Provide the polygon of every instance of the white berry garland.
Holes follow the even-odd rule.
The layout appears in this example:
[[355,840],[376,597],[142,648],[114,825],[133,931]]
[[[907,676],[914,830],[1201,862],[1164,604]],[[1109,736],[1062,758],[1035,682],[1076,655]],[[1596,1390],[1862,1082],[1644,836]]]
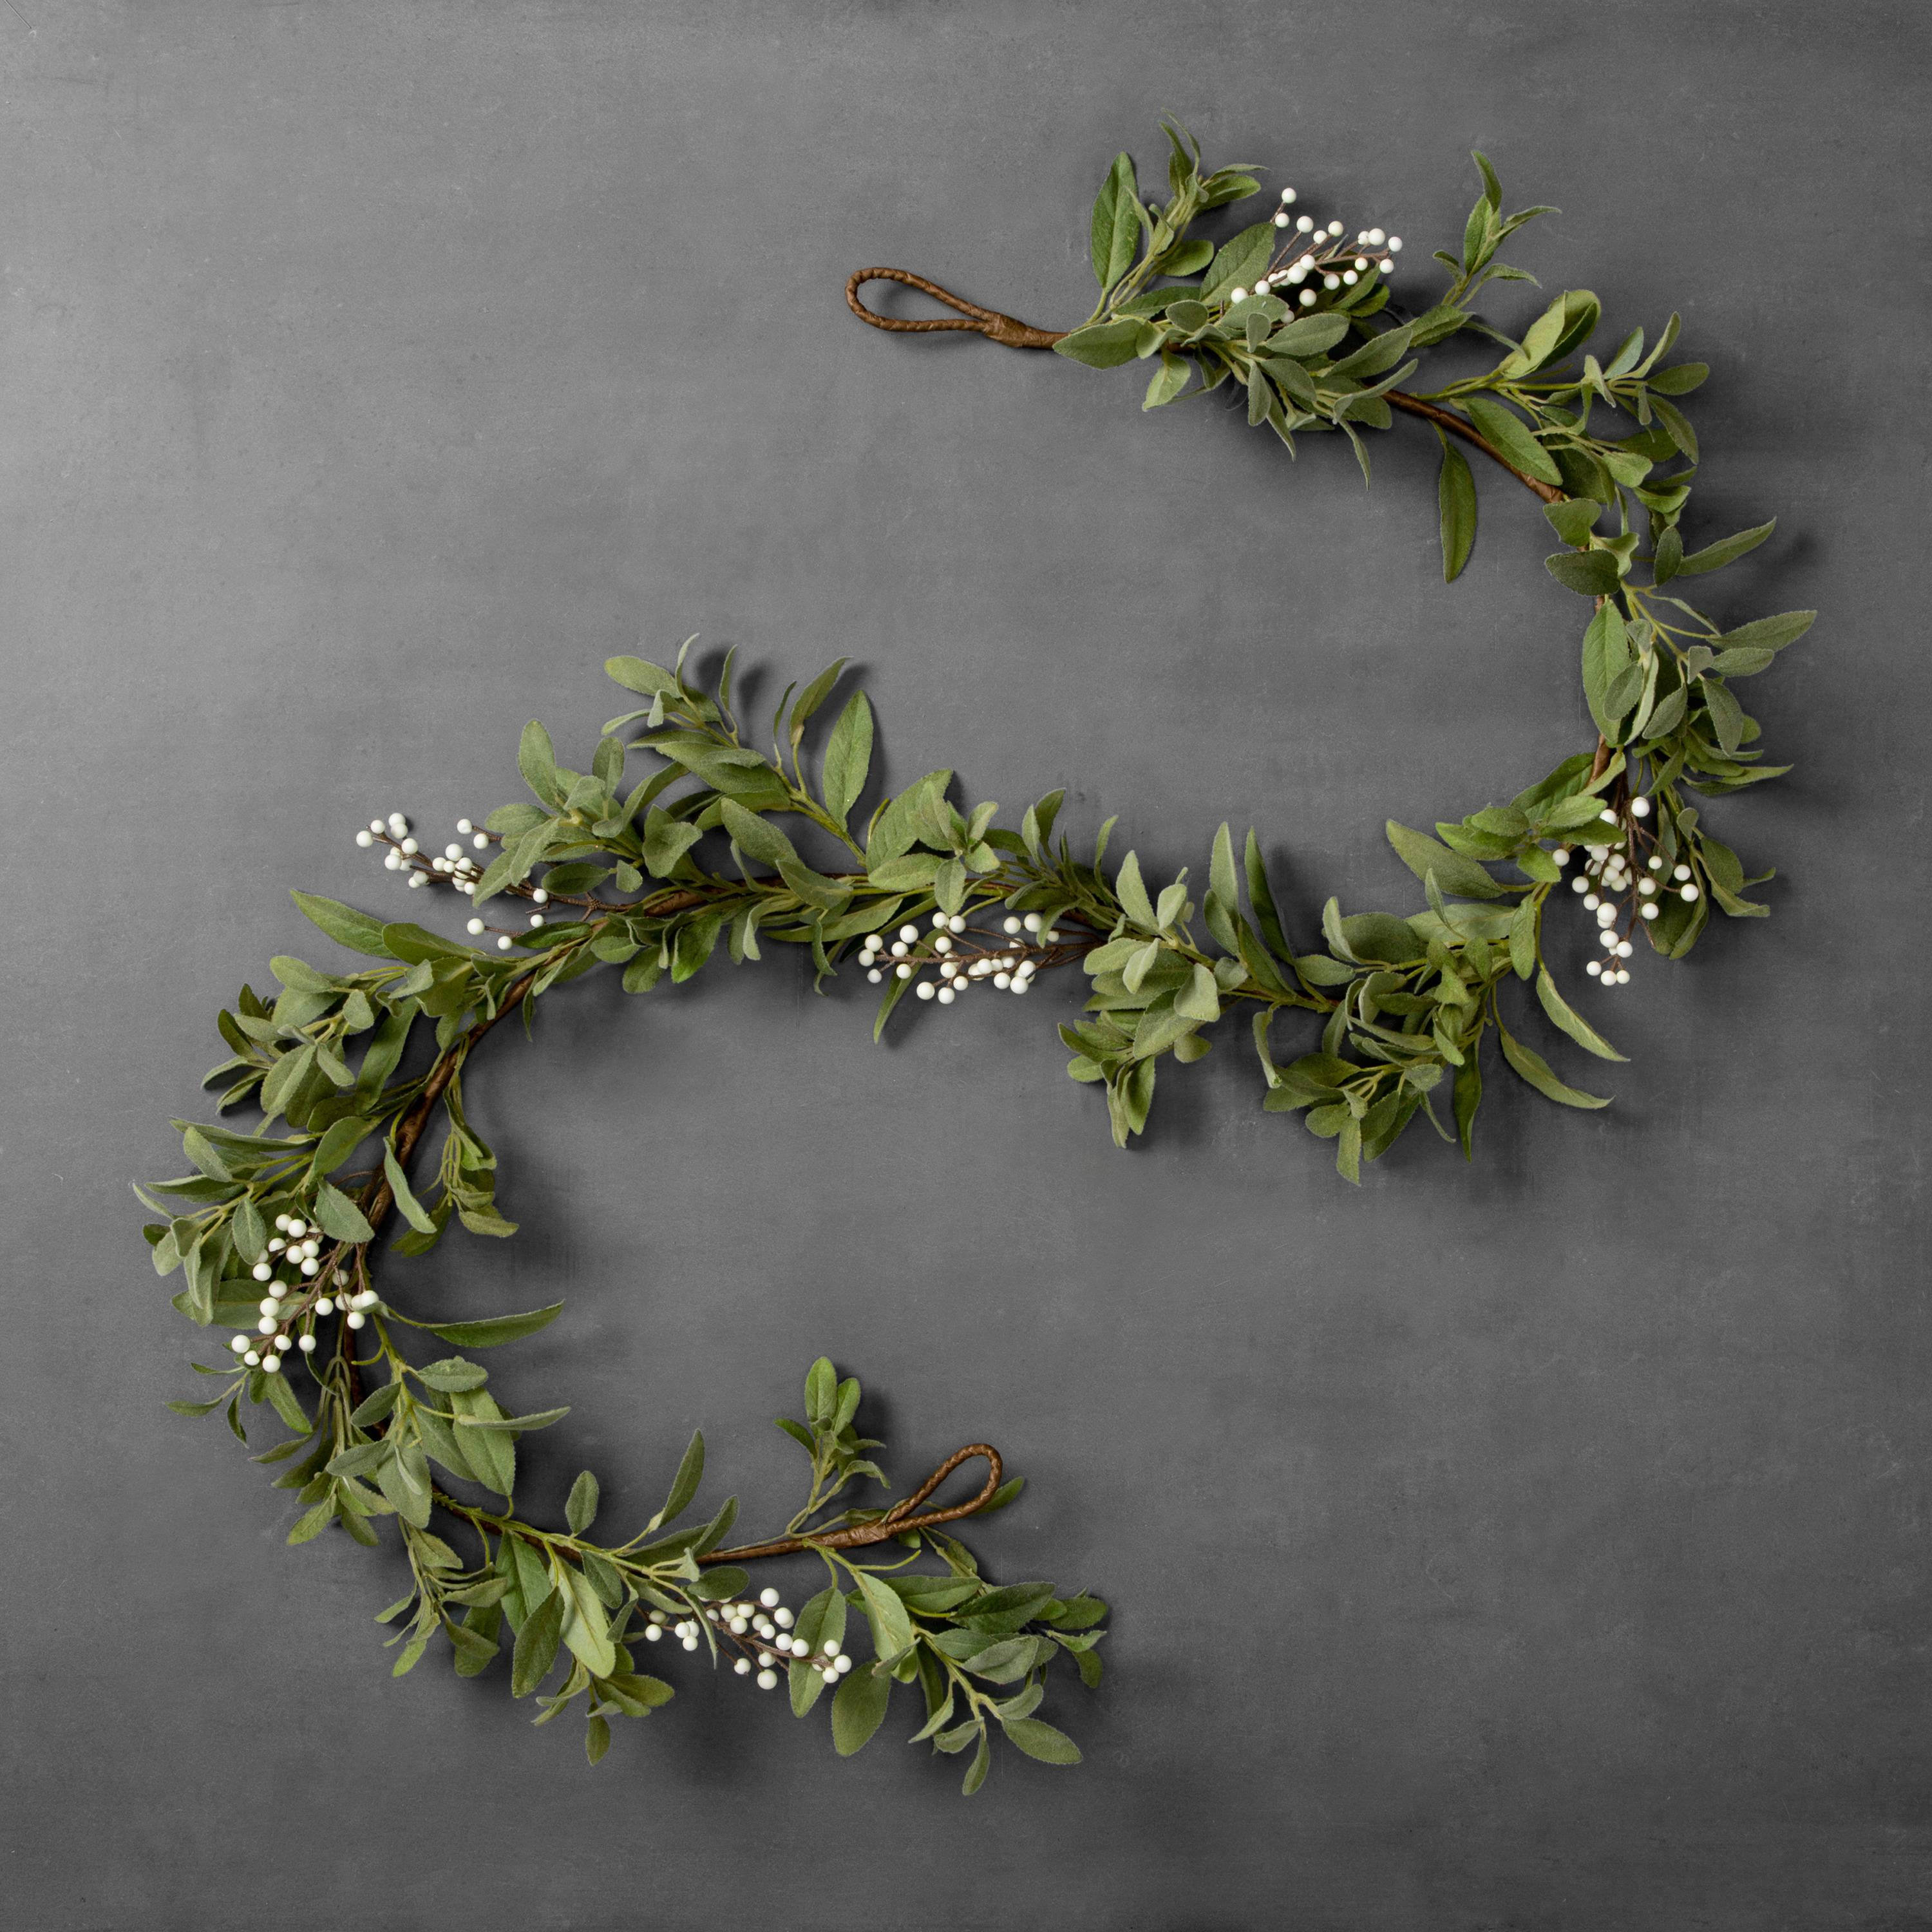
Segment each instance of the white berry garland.
[[[1466,298],[1498,278],[1496,244],[1538,210],[1505,218],[1490,169],[1441,302],[1383,330],[1398,236],[1288,213],[1297,196],[1216,248],[1188,232],[1198,218],[1255,191],[1242,170],[1200,172],[1198,150],[1171,129],[1170,200],[1144,204],[1129,157],[1115,161],[1092,218],[1100,306],[1082,328],[1058,337],[944,296],[977,322],[889,323],[857,301],[870,270],[848,288],[854,309],[881,327],[964,327],[1100,366],[1154,360],[1148,407],[1236,381],[1256,427],[1346,433],[1368,467],[1360,432],[1420,416],[1442,436],[1444,575],[1457,575],[1473,541],[1474,490],[1458,442],[1480,449],[1536,492],[1566,545],[1548,568],[1593,604],[1582,656],[1596,741],[1514,797],[1424,834],[1390,822],[1390,841],[1425,886],[1426,909],[1403,916],[1322,909],[1319,945],[1292,944],[1257,836],[1218,830],[1198,907],[1186,874],[1154,887],[1132,851],[1109,872],[1110,818],[1082,857],[1059,830],[1059,791],[1003,828],[995,805],[955,806],[950,771],[932,772],[851,823],[872,776],[872,712],[862,692],[848,695],[809,773],[805,741],[844,674],[842,659],[778,704],[770,754],[751,746],[733,708],[730,655],[709,689],[675,664],[613,658],[608,674],[646,703],[608,723],[586,772],[562,767],[542,724],[526,728],[518,762],[531,794],[429,854],[401,812],[372,817],[354,837],[410,887],[460,895],[471,944],[298,892],[315,924],[374,964],[339,973],[280,957],[272,1000],[246,988],[221,1018],[223,1105],[260,1108],[254,1130],[177,1121],[194,1172],[142,1190],[157,1270],[186,1272],[176,1305],[199,1325],[232,1327],[211,1399],[172,1406],[195,1414],[268,1403],[294,1432],[265,1456],[308,1508],[289,1539],[303,1543],[334,1525],[367,1544],[393,1515],[411,1570],[399,1675],[441,1634],[461,1675],[482,1671],[512,1636],[511,1687],[550,1716],[581,1700],[593,1760],[608,1746],[610,1717],[647,1714],[672,1688],[636,1670],[636,1644],[705,1652],[804,1713],[829,1688],[836,1748],[855,1751],[879,1728],[894,1684],[919,1684],[934,1748],[973,1753],[964,1788],[979,1787],[994,1730],[1045,1762],[1077,1762],[1072,1741],[1035,1714],[1060,1654],[1096,1683],[1102,1603],[1042,1582],[994,1586],[944,1526],[1016,1495],[987,1445],[970,1445],[892,1510],[856,1504],[852,1486],[884,1478],[856,1427],[860,1388],[821,1359],[806,1378],[805,1420],[780,1421],[812,1459],[807,1502],[775,1540],[726,1549],[733,1502],[697,1529],[674,1529],[702,1480],[704,1443],[694,1438],[662,1510],[624,1542],[592,1541],[598,1484],[580,1476],[559,1532],[514,1514],[515,1442],[567,1411],[506,1414],[468,1356],[412,1360],[404,1330],[482,1349],[534,1332],[561,1308],[453,1323],[404,1313],[386,1276],[456,1222],[484,1237],[514,1233],[496,1205],[497,1160],[465,1116],[462,1084],[472,1053],[500,1021],[602,964],[635,994],[686,980],[718,955],[756,962],[763,939],[808,948],[822,982],[849,959],[881,993],[875,1036],[903,998],[947,1007],[984,988],[1024,996],[1044,973],[1077,964],[1091,984],[1084,1016],[1060,1028],[1074,1078],[1102,1088],[1118,1142],[1144,1128],[1160,1061],[1198,1060],[1231,1008],[1249,1010],[1268,1111],[1302,1112],[1352,1181],[1421,1113],[1470,1152],[1486,1033],[1524,1081],[1567,1106],[1606,1104],[1568,1084],[1504,1023],[1502,993],[1520,979],[1555,1027],[1602,1058],[1622,1058],[1562,996],[1544,954],[1545,911],[1566,877],[1598,937],[1590,979],[1624,986],[1640,934],[1668,958],[1689,951],[1708,910],[1756,916],[1736,856],[1710,836],[1686,793],[1726,794],[1768,777],[1730,680],[1765,668],[1813,614],[1792,613],[1724,630],[1664,586],[1732,562],[1770,535],[1769,524],[1687,556],[1678,532],[1696,441],[1666,397],[1694,387],[1700,365],[1658,369],[1677,323],[1646,358],[1640,330],[1604,364],[1583,350],[1599,314],[1594,296],[1564,293],[1515,342],[1469,312]],[[1426,396],[1400,390],[1409,350],[1468,330],[1502,345],[1498,366]],[[824,1564],[825,1586],[795,1611],[750,1586],[746,1563],[796,1554]],[[1298,1012],[1322,1022],[1318,1047],[1280,1064],[1270,1029]],[[983,1458],[990,1473],[969,1502],[924,1508],[954,1468]],[[1590,430],[1593,405],[1633,414],[1637,434],[1609,440]],[[466,1529],[473,1562],[428,1528],[436,1511]],[[856,1610],[873,1660],[860,1670],[845,1639]],[[392,1214],[408,1225],[380,1264],[374,1243]],[[657,767],[627,790],[626,766],[641,751]],[[902,1552],[868,1564],[850,1553],[890,1541]],[[904,1550],[936,1556],[940,1570],[907,1570]],[[434,1168],[416,1158],[440,1130]]]

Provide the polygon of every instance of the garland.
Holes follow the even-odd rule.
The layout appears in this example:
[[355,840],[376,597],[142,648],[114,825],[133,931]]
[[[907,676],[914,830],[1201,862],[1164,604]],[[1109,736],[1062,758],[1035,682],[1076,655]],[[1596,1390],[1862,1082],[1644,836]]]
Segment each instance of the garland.
[[[1129,157],[1114,163],[1092,217],[1100,305],[1072,332],[1038,331],[896,269],[862,271],[848,289],[855,311],[890,330],[967,329],[1101,367],[1153,362],[1148,408],[1234,383],[1291,450],[1298,431],[1340,430],[1369,469],[1362,432],[1418,416],[1439,436],[1444,576],[1457,575],[1474,541],[1474,484],[1458,443],[1479,450],[1536,493],[1567,548],[1548,560],[1558,580],[1592,600],[1582,671],[1598,740],[1512,800],[1425,834],[1391,823],[1390,840],[1425,886],[1426,908],[1406,916],[1323,908],[1319,944],[1292,944],[1256,836],[1216,832],[1198,908],[1186,874],[1154,885],[1131,850],[1109,870],[1110,818],[1077,856],[1052,792],[1006,829],[992,802],[960,809],[940,770],[853,818],[871,775],[874,719],[862,692],[845,698],[812,769],[805,744],[843,675],[843,658],[778,702],[769,754],[746,741],[726,655],[715,684],[628,656],[606,669],[644,704],[609,722],[586,772],[562,766],[541,724],[525,729],[518,762],[533,801],[505,806],[432,856],[398,813],[357,832],[409,886],[461,894],[473,946],[298,892],[297,904],[331,938],[376,964],[343,972],[278,957],[272,1000],[246,987],[222,1014],[221,1106],[259,1108],[255,1131],[176,1121],[193,1173],[136,1191],[161,1219],[145,1229],[159,1273],[185,1273],[175,1305],[197,1324],[236,1329],[197,1415],[267,1404],[292,1432],[258,1456],[306,1508],[288,1540],[305,1543],[333,1525],[365,1545],[394,1516],[412,1586],[389,1609],[401,1676],[442,1636],[461,1676],[481,1672],[509,1640],[512,1694],[536,1696],[541,1724],[581,1701],[592,1761],[608,1748],[612,1716],[646,1716],[673,1688],[637,1668],[639,1645],[702,1651],[806,1712],[828,1691],[834,1746],[849,1754],[880,1728],[895,1684],[920,1685],[926,1718],[915,1738],[970,1757],[964,1790],[984,1780],[993,1731],[1046,1762],[1078,1762],[1072,1740],[1035,1714],[1062,1654],[1094,1685],[1104,1604],[1043,1581],[995,1585],[946,1526],[1004,1506],[1020,1490],[989,1444],[967,1445],[892,1508],[867,1505],[861,1485],[886,1481],[858,1426],[861,1388],[821,1358],[806,1377],[803,1419],[778,1421],[810,1459],[805,1503],[775,1537],[729,1546],[734,1502],[682,1528],[705,1473],[704,1439],[694,1436],[660,1510],[623,1540],[596,1540],[597,1480],[578,1478],[560,1531],[515,1514],[516,1442],[568,1412],[506,1412],[468,1354],[415,1360],[409,1334],[479,1351],[534,1333],[562,1307],[453,1323],[404,1312],[388,1282],[392,1261],[425,1253],[450,1226],[506,1238],[496,1157],[466,1116],[463,1084],[472,1053],[500,1022],[602,964],[633,994],[686,981],[720,955],[746,964],[770,941],[808,949],[821,984],[850,958],[882,992],[874,1038],[906,995],[943,1006],[1076,964],[1091,984],[1084,1018],[1061,1028],[1074,1078],[1102,1089],[1117,1142],[1143,1130],[1161,1062],[1197,1060],[1231,1010],[1249,1012],[1269,1111],[1302,1113],[1352,1181],[1420,1114],[1470,1153],[1486,1033],[1524,1081],[1564,1105],[1597,1108],[1505,1024],[1503,990],[1522,979],[1558,1029],[1602,1058],[1622,1058],[1561,996],[1543,956],[1545,912],[1566,874],[1604,937],[1598,983],[1624,985],[1638,934],[1666,958],[1688,952],[1708,910],[1755,916],[1740,864],[1687,801],[1771,777],[1730,687],[1808,628],[1809,612],[1720,628],[1663,586],[1732,561],[1770,534],[1769,524],[1687,555],[1678,528],[1696,436],[1672,402],[1702,380],[1701,364],[1659,367],[1678,327],[1568,368],[1599,319],[1594,296],[1565,292],[1515,342],[1474,316],[1467,303],[1490,280],[1528,278],[1494,260],[1497,245],[1540,209],[1505,217],[1490,165],[1444,297],[1410,320],[1392,319],[1397,238],[1278,211],[1217,248],[1190,232],[1201,218],[1258,190],[1244,170],[1202,172],[1198,149],[1172,128],[1168,201],[1144,202]],[[1402,391],[1418,350],[1461,333],[1500,343],[1496,366],[1425,395]],[[968,320],[912,322],[872,315],[858,291],[880,277],[928,290]],[[824,1586],[794,1611],[746,1566],[804,1554],[824,1566]],[[1319,1048],[1279,1063],[1270,1030],[1286,1014],[1321,1022]],[[983,1462],[985,1480],[968,1501],[926,1507],[956,1469]],[[1634,416],[1634,436],[1593,434],[1597,407]],[[394,1218],[406,1224],[376,1278],[376,1238]],[[429,1527],[437,1511],[466,1534],[467,1557]],[[656,770],[627,789],[632,752],[654,754]]]

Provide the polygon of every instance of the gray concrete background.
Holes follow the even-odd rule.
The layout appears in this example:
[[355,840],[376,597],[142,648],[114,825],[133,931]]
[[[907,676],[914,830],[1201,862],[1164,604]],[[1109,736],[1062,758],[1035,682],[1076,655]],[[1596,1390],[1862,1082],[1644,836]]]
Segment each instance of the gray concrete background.
[[[1888,1928],[1932,1926],[1924,1231],[1923,9],[1906,5],[5,5],[6,1916],[21,1930],[789,1928]],[[1412,288],[1460,232],[1480,145],[1512,204],[1551,201],[1514,254],[1550,287],[1588,284],[1612,327],[1684,311],[1708,458],[1694,532],[1775,514],[1778,538],[1711,590],[1720,614],[1826,614],[1758,692],[1772,744],[1798,769],[1714,823],[1779,868],[1769,922],[1582,998],[1633,1057],[1600,1116],[1562,1114],[1498,1078],[1470,1171],[1419,1130],[1357,1192],[1297,1126],[1259,1112],[1240,1041],[1165,1076],[1142,1148],[1116,1154],[1052,1024],[1072,990],[916,1022],[876,1052],[849,986],[812,998],[798,962],[712,974],[672,999],[585,982],[555,1000],[532,1047],[494,1045],[474,1102],[522,1238],[452,1243],[407,1294],[437,1312],[572,1306],[554,1329],[498,1360],[529,1405],[570,1400],[530,1499],[603,1472],[612,1521],[653,1507],[685,1433],[700,1423],[750,1522],[790,1508],[794,1452],[767,1420],[828,1350],[877,1390],[896,1468],[985,1433],[1032,1480],[977,1540],[1006,1577],[1050,1574],[1119,1606],[1096,1696],[1064,1688],[1049,1712],[1085,1744],[1076,1772],[1004,1761],[980,1798],[896,1718],[860,1760],[702,1672],[592,1772],[574,1724],[532,1732],[500,1676],[398,1682],[370,1615],[394,1593],[392,1558],[280,1544],[292,1514],[217,1421],[168,1415],[190,1340],[147,1270],[128,1177],[172,1172],[213,1018],[272,952],[327,952],[286,888],[424,915],[350,843],[371,812],[409,808],[436,835],[515,794],[515,736],[538,715],[586,752],[612,650],[731,642],[774,682],[848,652],[874,692],[892,772],[956,764],[973,795],[1022,804],[1065,782],[1090,829],[1105,810],[1152,862],[1203,864],[1223,816],[1263,829],[1304,934],[1331,890],[1356,907],[1412,903],[1381,834],[1504,796],[1586,740],[1574,664],[1580,608],[1539,567],[1546,531],[1498,478],[1466,579],[1439,581],[1432,442],[1381,438],[1366,496],[1344,448],[1292,465],[1211,409],[1145,419],[1132,374],[975,342],[886,340],[844,313],[852,268],[902,262],[1043,324],[1084,313],[1087,208],[1114,149],[1153,170],[1161,109],[1352,228],[1396,229]]]

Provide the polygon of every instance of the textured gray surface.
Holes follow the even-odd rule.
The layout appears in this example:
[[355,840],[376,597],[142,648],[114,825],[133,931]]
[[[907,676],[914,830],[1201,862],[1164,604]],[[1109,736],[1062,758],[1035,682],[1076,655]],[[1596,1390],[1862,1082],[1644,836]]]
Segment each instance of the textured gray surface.
[[[4,7],[8,1922],[23,1931],[787,1927],[1923,1928],[1931,1898],[1924,1526],[1923,13],[1912,6],[51,4]],[[1253,820],[1282,856],[1306,930],[1330,890],[1356,906],[1409,902],[1384,816],[1422,823],[1507,794],[1581,741],[1578,608],[1528,499],[1482,482],[1489,515],[1466,580],[1445,590],[1434,550],[1432,440],[1406,431],[1295,465],[1211,410],[1137,412],[1138,382],[971,341],[888,341],[846,316],[850,268],[898,262],[1043,324],[1088,302],[1084,212],[1114,148],[1182,112],[1222,158],[1275,164],[1310,204],[1408,237],[1412,278],[1459,229],[1480,144],[1513,202],[1564,210],[1514,251],[1549,286],[1588,283],[1616,326],[1684,309],[1710,456],[1696,530],[1784,529],[1717,607],[1826,614],[1761,711],[1798,770],[1713,815],[1783,871],[1769,925],[1719,932],[1600,1010],[1633,1057],[1600,1117],[1497,1086],[1472,1172],[1418,1132],[1356,1192],[1294,1124],[1262,1116],[1240,1043],[1166,1078],[1144,1148],[1120,1155],[1051,1033],[1067,992],[986,999],[868,1046],[868,1003],[812,998],[796,961],[628,1003],[593,981],[560,997],[539,1046],[494,1045],[473,1102],[502,1150],[518,1242],[466,1243],[418,1270],[421,1305],[478,1312],[570,1298],[564,1322],[504,1363],[530,1402],[578,1412],[535,1460],[553,1507],[584,1460],[625,1514],[650,1508],[686,1433],[763,1522],[788,1505],[794,1453],[766,1420],[821,1349],[862,1375],[909,1473],[982,1432],[1033,1480],[978,1540],[1006,1574],[1085,1582],[1118,1605],[1097,1697],[1057,1702],[1088,1747],[1074,1773],[1012,1760],[970,1805],[920,1751],[833,1760],[819,1727],[698,1672],[670,1708],[586,1767],[574,1725],[532,1733],[500,1682],[390,1682],[371,1614],[389,1560],[280,1544],[290,1514],[218,1424],[167,1415],[185,1336],[135,1240],[126,1177],[170,1171],[215,1006],[272,952],[326,953],[284,890],[402,909],[348,836],[399,803],[435,827],[515,794],[512,748],[533,715],[580,748],[610,710],[597,666],[702,628],[772,680],[850,653],[900,777],[956,763],[976,796],[1025,800],[1062,780],[1089,827],[1104,809],[1159,863],[1201,865],[1214,824]]]

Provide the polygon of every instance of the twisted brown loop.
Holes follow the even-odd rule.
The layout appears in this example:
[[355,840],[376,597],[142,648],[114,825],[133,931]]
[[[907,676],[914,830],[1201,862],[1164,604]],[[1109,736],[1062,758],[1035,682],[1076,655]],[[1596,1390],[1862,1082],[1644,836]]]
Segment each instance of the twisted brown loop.
[[[1002,1464],[998,1452],[989,1445],[976,1443],[961,1448],[940,1465],[917,1490],[875,1521],[831,1532],[784,1538],[760,1544],[712,1552],[698,1557],[699,1563],[713,1564],[781,1556],[816,1548],[851,1548],[878,1543],[909,1532],[930,1528],[976,1514],[990,1503],[1001,1484]],[[981,1490],[967,1502],[922,1515],[910,1514],[961,1465],[975,1458],[985,1458],[989,1471]]]
[[[847,284],[846,298],[854,314],[871,326],[890,332],[929,332],[964,331],[979,333],[1006,346],[1049,350],[1066,332],[1036,329],[1008,315],[978,307],[920,275],[896,268],[877,266],[854,272]],[[914,287],[972,319],[963,320],[893,319],[880,315],[865,307],[858,292],[866,283],[877,280],[892,280]]]

